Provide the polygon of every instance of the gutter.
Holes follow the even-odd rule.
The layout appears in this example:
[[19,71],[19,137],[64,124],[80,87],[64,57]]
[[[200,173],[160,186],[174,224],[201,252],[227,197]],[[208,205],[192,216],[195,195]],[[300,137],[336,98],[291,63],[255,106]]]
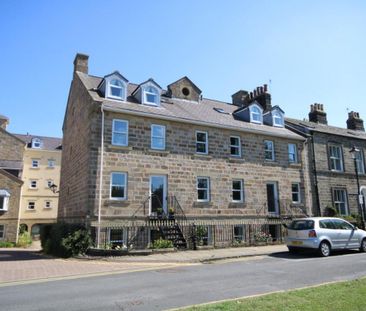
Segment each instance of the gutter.
[[101,131],[101,142],[100,155],[100,159],[99,186],[99,190],[98,211],[98,218],[97,239],[97,248],[99,248],[100,244],[100,235],[101,231],[100,227],[101,221],[101,216],[102,196],[102,188],[103,172],[104,152],[104,105],[102,102],[101,107],[102,118]]
[[[229,126],[215,123],[210,123],[203,121],[198,121],[190,119],[179,118],[175,117],[160,115],[156,115],[146,112],[131,110],[120,108],[115,108],[104,106],[104,111],[123,113],[137,116],[153,118],[158,118],[162,120],[171,121],[190,124],[202,126],[206,126],[225,129],[257,134],[270,136],[273,137],[278,137],[297,140],[301,141],[306,140],[297,137],[293,137],[285,134],[277,133],[279,134],[259,130],[255,129],[244,129],[233,126]],[[105,103],[101,102],[102,106]]]

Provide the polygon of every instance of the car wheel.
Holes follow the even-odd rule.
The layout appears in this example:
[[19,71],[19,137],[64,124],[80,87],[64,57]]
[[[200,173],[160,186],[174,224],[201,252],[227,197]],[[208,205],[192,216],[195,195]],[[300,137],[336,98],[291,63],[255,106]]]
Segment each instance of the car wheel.
[[364,238],[361,242],[360,248],[360,252],[366,252],[366,238]]
[[294,247],[288,246],[289,253],[294,254],[298,253],[299,250],[298,249]]
[[322,241],[319,246],[319,252],[320,256],[324,257],[328,257],[330,255],[331,251],[331,247],[329,243],[325,241]]

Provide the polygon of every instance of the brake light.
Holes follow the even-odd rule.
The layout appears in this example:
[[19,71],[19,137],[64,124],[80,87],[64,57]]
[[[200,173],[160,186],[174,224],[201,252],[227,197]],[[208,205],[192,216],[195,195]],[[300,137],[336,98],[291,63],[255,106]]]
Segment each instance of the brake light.
[[311,230],[310,232],[309,230],[308,236],[309,238],[313,238],[317,237],[316,231],[315,230]]

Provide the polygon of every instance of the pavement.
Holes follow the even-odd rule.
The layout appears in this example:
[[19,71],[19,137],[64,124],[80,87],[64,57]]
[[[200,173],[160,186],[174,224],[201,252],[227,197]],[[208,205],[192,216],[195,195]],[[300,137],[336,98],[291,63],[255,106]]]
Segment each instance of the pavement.
[[199,264],[219,260],[238,258],[252,256],[260,256],[285,251],[288,249],[283,245],[276,245],[252,247],[245,247],[218,249],[210,249],[191,251],[182,251],[163,253],[159,253],[142,256],[127,256],[100,258],[83,257],[77,258],[63,259],[46,256],[42,254],[39,247],[33,245],[31,249],[13,248],[0,248],[0,287],[33,282],[41,282],[69,278],[73,278],[133,272],[171,268],[179,266]]

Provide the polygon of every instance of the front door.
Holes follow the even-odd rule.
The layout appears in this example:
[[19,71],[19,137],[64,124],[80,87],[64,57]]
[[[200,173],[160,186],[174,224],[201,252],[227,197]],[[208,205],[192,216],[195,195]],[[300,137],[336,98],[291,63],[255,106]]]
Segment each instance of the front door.
[[268,213],[270,214],[274,214],[278,215],[279,214],[278,203],[278,198],[277,183],[273,182],[269,183],[268,182],[266,186],[267,190],[267,201]]
[[150,215],[167,214],[167,189],[166,176],[162,175],[154,175],[150,177]]

